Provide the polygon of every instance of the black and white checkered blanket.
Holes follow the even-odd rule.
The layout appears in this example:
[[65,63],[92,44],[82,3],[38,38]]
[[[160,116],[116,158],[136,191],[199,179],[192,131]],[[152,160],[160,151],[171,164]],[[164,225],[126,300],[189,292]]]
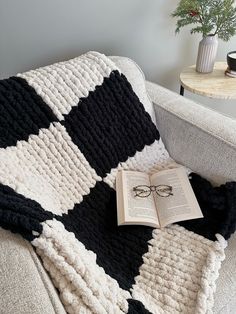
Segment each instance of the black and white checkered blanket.
[[140,226],[117,227],[116,210],[115,177],[119,169],[139,170],[150,172],[175,165],[166,151],[156,127],[136,95],[127,79],[110,59],[96,52],[90,52],[80,57],[25,73],[0,81],[0,226],[20,234],[32,243],[59,292],[62,301],[68,313],[187,313],[211,313],[215,283],[224,254],[225,240],[235,229],[236,202],[235,197],[236,188],[234,182],[215,189],[205,180],[194,174],[191,182],[205,215],[205,219],[171,226],[161,230]]

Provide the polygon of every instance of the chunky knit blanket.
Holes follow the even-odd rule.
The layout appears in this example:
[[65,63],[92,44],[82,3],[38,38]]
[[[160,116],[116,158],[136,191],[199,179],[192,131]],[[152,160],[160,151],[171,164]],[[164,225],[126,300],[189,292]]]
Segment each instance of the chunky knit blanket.
[[20,234],[32,243],[50,276],[68,313],[187,313],[211,313],[214,297],[215,283],[224,253],[226,240],[235,229],[236,201],[236,187],[234,182],[216,188],[196,174],[192,174],[191,182],[204,214],[205,218],[173,225],[161,230],[140,226],[117,227],[115,180],[118,169],[140,170],[150,172],[178,165],[171,160],[160,138],[159,132],[126,78],[110,59],[96,52],[90,52],[78,58],[31,71],[0,81],[0,226]]

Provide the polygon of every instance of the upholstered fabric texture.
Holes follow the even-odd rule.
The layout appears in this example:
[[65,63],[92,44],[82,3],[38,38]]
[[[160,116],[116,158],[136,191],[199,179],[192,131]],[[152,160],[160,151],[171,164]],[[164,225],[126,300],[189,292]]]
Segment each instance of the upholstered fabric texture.
[[40,314],[44,313],[51,314],[66,314],[65,310],[51,281],[39,260],[31,245],[25,241],[19,234],[14,234],[0,228],[0,306],[0,314]]
[[191,182],[205,215],[203,220],[185,222],[183,226],[173,225],[161,230],[140,226],[117,227],[115,181],[118,169],[140,170],[150,172],[177,166],[170,157],[162,142],[159,132],[126,78],[113,62],[102,54],[91,52],[77,58],[18,75],[0,82],[1,127],[0,140],[0,226],[21,234],[32,243],[48,271],[68,313],[211,313],[214,301],[215,283],[224,253],[226,240],[235,229],[235,183],[215,188],[196,174],[192,174]]
[[146,82],[147,91],[151,98],[156,112],[157,124],[162,136],[162,138],[171,156],[178,162],[187,166],[199,174],[207,178],[215,184],[225,183],[227,181],[236,181],[236,169],[235,165],[236,155],[236,120],[219,113],[203,106],[162,87],[150,82]]

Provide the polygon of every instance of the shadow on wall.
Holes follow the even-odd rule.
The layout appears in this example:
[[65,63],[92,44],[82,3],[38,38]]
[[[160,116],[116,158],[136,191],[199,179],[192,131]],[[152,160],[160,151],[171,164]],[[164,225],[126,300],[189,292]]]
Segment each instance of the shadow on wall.
[[150,38],[146,41],[146,32],[150,17],[150,7],[155,6],[155,12],[158,12],[157,1],[153,0],[146,1],[140,0],[120,0],[116,2],[108,0],[101,0],[97,1],[87,0],[70,0],[66,1],[60,0],[42,0],[34,3],[30,0],[24,0],[12,3],[6,0],[0,2],[0,69],[1,77],[4,77],[33,68],[77,56],[89,50],[97,50],[106,54],[123,55],[127,55],[135,59],[144,44],[149,50],[149,44]]
[[62,60],[69,59],[89,50],[97,50],[108,55],[123,55],[134,59],[143,69],[148,79],[152,79],[165,85],[171,84],[172,77],[166,74],[179,68],[181,54],[185,54],[184,59],[188,53],[183,48],[188,45],[183,37],[176,38],[174,34],[175,21],[170,16],[178,1],[168,0],[128,0],[120,0],[116,2],[108,0],[101,0],[97,2],[90,0],[53,0],[49,1],[43,0],[34,3],[30,0],[23,0],[14,3],[4,0],[0,3],[0,76],[4,77]]
[[[175,21],[171,16],[179,0],[121,0],[117,1],[105,0],[96,1],[92,0],[46,0],[36,1],[28,0],[14,1],[0,0],[0,77],[4,78],[30,69],[75,57],[89,50],[96,50],[109,55],[121,55],[129,57],[135,60],[143,70],[147,79],[155,82],[175,91],[179,92],[179,74],[184,67],[195,63],[200,35],[190,35],[188,28],[183,29],[179,35],[175,35]],[[236,36],[227,43],[219,42],[218,60],[225,60],[226,53],[231,50],[236,50]]]
[[160,84],[169,88],[169,89],[176,90],[177,85],[179,85],[179,74],[185,66],[195,64],[197,56],[197,51],[195,46],[196,46],[193,42],[190,37],[185,40],[185,41],[181,43],[181,46],[178,46],[178,51],[176,51],[176,59],[173,65],[167,69],[166,70],[162,75],[161,79]]
[[147,79],[158,83],[168,88],[175,90],[178,85],[180,70],[187,65],[195,63],[197,51],[198,42],[200,39],[200,35],[190,36],[188,27],[179,35],[175,35],[175,25],[176,21],[170,16],[179,1],[167,0],[165,1],[161,1],[157,4],[156,2],[151,2],[152,4],[149,9],[148,23],[146,26],[146,43],[143,47],[141,54],[135,56],[137,61],[145,72]]

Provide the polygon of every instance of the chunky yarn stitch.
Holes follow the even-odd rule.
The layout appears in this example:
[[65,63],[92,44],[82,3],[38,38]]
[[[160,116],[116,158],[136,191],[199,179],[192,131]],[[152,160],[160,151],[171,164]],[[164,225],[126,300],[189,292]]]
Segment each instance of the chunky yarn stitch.
[[216,188],[196,174],[192,174],[191,183],[204,213],[205,219],[186,222],[159,230],[141,226],[117,226],[115,179],[118,170],[123,169],[144,171],[149,173],[178,166],[170,157],[164,146],[157,129],[124,75],[109,58],[96,52],[90,52],[77,58],[24,73],[0,82],[0,226],[20,234],[33,244],[53,282],[68,313],[96,313],[100,314],[129,313],[135,314],[148,313],[211,313],[214,299],[215,283],[224,253],[225,241],[235,229],[236,204],[235,199],[236,184],[232,183]]

